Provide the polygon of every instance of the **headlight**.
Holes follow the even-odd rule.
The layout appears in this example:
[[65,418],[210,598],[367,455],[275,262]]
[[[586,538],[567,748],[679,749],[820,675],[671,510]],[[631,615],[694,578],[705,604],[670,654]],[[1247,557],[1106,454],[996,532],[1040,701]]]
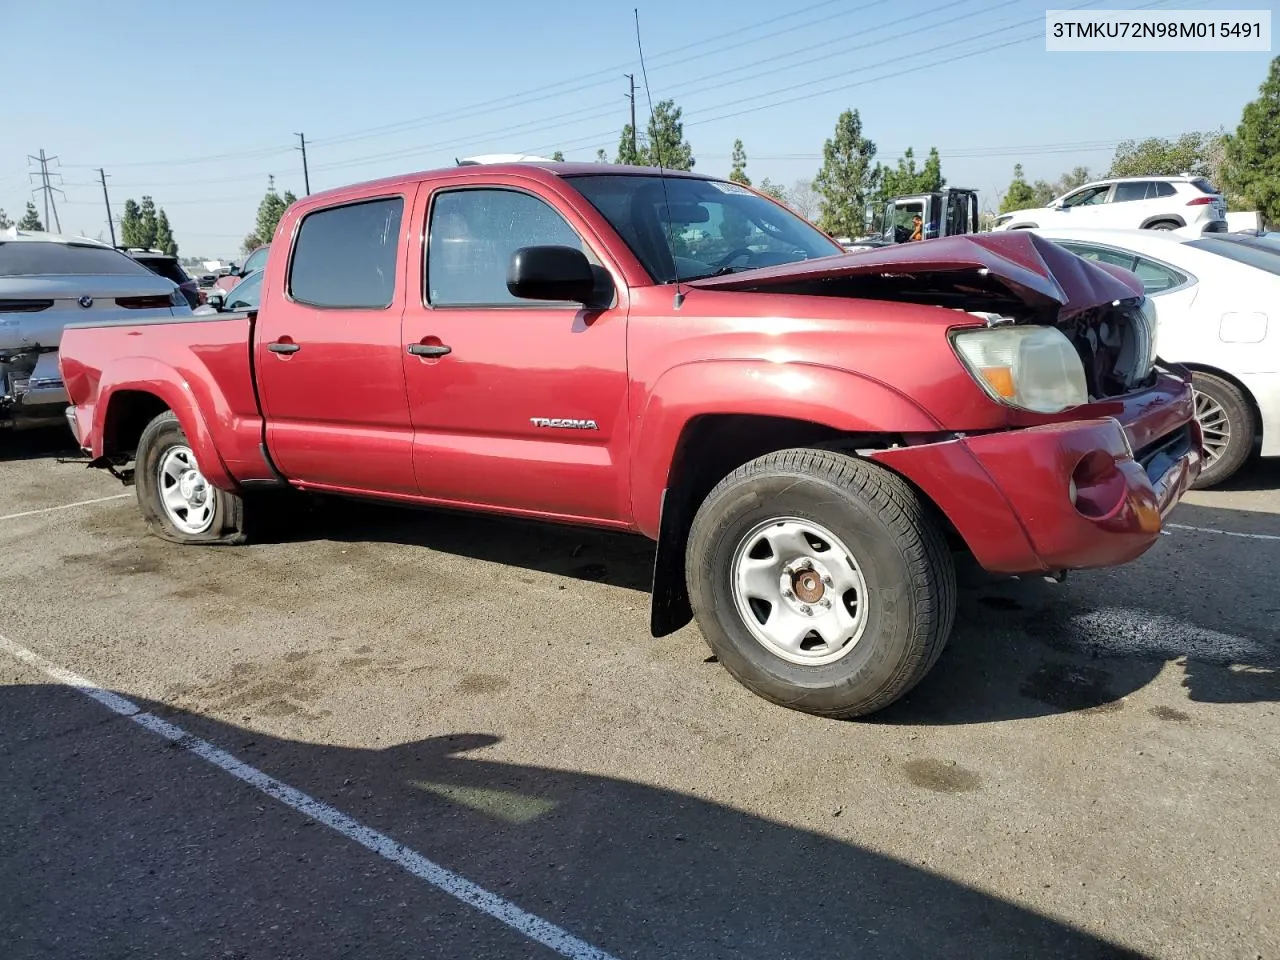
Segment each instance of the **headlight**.
[[1041,413],[1054,413],[1089,402],[1083,364],[1070,341],[1056,328],[1040,326],[1006,327],[963,331],[953,338],[957,353],[976,381],[995,399],[1010,406]]

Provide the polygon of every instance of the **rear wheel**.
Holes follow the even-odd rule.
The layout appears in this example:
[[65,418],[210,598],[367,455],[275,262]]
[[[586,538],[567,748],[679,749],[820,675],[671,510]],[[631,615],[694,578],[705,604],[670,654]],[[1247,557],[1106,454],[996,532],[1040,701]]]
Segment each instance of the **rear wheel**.
[[245,542],[245,510],[242,498],[213,486],[203,474],[189,441],[174,412],[166,411],[153,419],[143,431],[137,448],[134,476],[139,506],[151,533],[170,542],[196,544],[239,544]]
[[1199,476],[1193,485],[1197,490],[1211,487],[1223,482],[1240,469],[1252,452],[1256,431],[1256,419],[1251,405],[1240,389],[1227,380],[1207,373],[1193,372],[1192,381],[1196,414],[1203,434],[1205,463]]
[[700,506],[691,528],[686,559],[688,587],[697,623],[718,659],[741,684],[774,703],[817,715],[846,718],[877,711],[907,693],[935,663],[951,630],[955,605],[954,569],[942,534],[910,487],[896,475],[864,460],[825,451],[793,449],[770,454],[744,465],[720,483]]
[[1148,229],[1159,230],[1174,230],[1180,228],[1178,223],[1170,221],[1160,221],[1148,225]]

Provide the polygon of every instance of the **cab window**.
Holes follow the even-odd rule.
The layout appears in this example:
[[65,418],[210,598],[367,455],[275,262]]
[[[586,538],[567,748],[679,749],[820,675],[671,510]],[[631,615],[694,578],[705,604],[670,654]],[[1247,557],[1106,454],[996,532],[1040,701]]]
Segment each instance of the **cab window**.
[[306,215],[299,228],[293,251],[289,280],[289,295],[297,302],[318,307],[354,309],[379,309],[388,307],[394,301],[403,198],[396,196],[317,210]]
[[594,264],[599,262],[588,246],[557,210],[541,199],[518,190],[493,187],[459,189],[442,192],[435,197],[430,210],[425,286],[428,302],[433,306],[532,306],[534,302],[513,296],[506,287],[507,270],[513,254],[521,247],[543,245],[569,246],[581,250]]

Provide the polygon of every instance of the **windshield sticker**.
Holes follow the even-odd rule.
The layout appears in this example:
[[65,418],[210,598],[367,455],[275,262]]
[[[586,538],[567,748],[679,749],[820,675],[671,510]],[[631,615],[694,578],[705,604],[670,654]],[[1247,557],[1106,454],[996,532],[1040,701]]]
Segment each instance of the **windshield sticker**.
[[738,184],[730,182],[712,181],[707,181],[709,185],[723,193],[753,196],[752,192],[744,187]]

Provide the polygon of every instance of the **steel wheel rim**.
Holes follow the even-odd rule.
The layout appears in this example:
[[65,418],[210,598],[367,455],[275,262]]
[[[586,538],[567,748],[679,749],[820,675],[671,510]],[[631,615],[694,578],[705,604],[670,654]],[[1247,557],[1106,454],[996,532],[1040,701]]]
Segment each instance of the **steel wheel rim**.
[[1195,414],[1202,430],[1206,467],[1211,466],[1221,458],[1231,441],[1230,422],[1224,407],[1210,395],[1193,389],[1195,405]]
[[821,667],[839,660],[853,651],[866,630],[869,599],[865,579],[849,547],[828,529],[812,521],[788,516],[761,522],[740,539],[730,563],[730,586],[738,614],[754,638],[769,652],[793,664]]
[[179,445],[168,449],[161,458],[157,468],[157,483],[162,507],[171,523],[182,532],[194,535],[206,532],[213,523],[215,498],[213,489],[200,471],[193,453],[190,447]]

